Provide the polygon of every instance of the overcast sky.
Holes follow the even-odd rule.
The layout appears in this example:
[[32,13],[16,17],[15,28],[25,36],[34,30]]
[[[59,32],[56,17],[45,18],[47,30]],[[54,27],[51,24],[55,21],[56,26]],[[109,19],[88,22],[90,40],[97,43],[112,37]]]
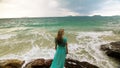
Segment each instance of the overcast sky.
[[109,16],[116,15],[120,15],[120,0],[0,0],[0,18],[4,18],[19,17],[47,17],[62,16],[66,16],[70,15],[75,16],[81,15],[79,16],[89,15],[87,16],[96,15]]

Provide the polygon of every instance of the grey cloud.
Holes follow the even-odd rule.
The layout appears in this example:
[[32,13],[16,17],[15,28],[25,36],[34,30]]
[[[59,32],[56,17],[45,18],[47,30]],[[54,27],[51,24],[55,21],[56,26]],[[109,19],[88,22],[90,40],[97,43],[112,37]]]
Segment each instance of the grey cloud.
[[83,15],[88,15],[92,13],[92,12],[101,8],[102,6],[103,8],[102,4],[107,0],[59,0],[60,3],[62,8],[67,9],[71,11],[79,13]]

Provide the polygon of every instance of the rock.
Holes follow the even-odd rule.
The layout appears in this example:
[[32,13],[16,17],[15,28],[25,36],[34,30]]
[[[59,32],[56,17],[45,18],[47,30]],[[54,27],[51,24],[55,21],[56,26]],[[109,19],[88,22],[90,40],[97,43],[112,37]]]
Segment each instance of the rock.
[[68,68],[100,68],[87,62],[81,62],[77,60],[70,59],[66,59],[65,67]]
[[51,63],[52,63],[52,59],[49,59],[45,60],[45,65],[49,67],[50,67]]
[[0,68],[21,68],[24,62],[25,61],[23,61],[16,59],[11,59],[7,60],[0,60]]
[[46,59],[46,60],[42,58],[41,59],[37,59],[28,63],[24,68],[49,68],[51,64],[52,60],[53,59]]
[[116,42],[112,42],[108,44],[101,45],[101,50],[105,51],[105,52],[108,56],[113,57],[119,60],[120,60],[120,41]]
[[[81,62],[77,60],[70,59],[66,59],[65,66],[65,68],[98,68],[98,67],[87,62]],[[45,59],[47,60],[43,59],[37,59],[35,60],[30,62],[23,68],[49,68],[52,62],[52,59]]]

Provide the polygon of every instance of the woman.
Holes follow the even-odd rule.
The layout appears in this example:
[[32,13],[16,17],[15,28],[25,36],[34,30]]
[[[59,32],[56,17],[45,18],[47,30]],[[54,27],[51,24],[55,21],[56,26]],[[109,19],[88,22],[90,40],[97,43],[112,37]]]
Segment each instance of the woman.
[[55,46],[56,52],[53,60],[50,68],[64,68],[65,60],[66,54],[68,54],[68,48],[67,43],[67,39],[63,37],[64,33],[64,29],[60,29],[58,32],[57,37],[55,39]]

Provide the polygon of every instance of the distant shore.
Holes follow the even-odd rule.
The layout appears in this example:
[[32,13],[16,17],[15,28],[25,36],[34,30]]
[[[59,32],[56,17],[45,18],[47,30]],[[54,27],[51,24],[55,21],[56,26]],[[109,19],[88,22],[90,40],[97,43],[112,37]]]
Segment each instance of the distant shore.
[[21,18],[19,19],[25,18],[23,19],[28,18],[59,18],[72,17],[119,17],[120,19],[120,15],[107,16],[96,15],[88,16],[75,16],[70,15],[66,16],[62,16],[50,17],[17,17],[5,18],[0,18],[1,19],[18,19]]

